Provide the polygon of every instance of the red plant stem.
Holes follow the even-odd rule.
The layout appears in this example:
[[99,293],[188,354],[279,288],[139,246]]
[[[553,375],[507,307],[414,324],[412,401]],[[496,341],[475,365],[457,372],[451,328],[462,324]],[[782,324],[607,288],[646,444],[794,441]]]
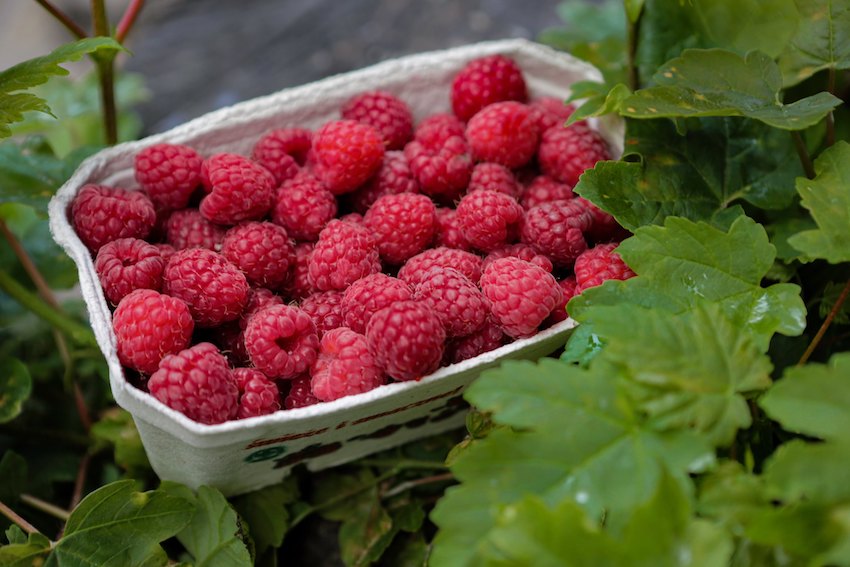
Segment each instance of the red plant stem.
[[88,468],[91,458],[91,454],[87,452],[83,456],[80,462],[78,469],[73,492],[71,500],[68,507],[69,511],[75,509],[82,499]]
[[808,153],[805,143],[799,131],[791,131],[791,135],[797,152],[807,178],[813,179],[816,176],[812,160]]
[[29,255],[2,219],[0,219],[0,232],[8,243],[30,278],[44,301],[57,310],[62,311],[58,302],[40,272],[31,259]]
[[24,531],[29,534],[39,533],[39,531],[32,525],[16,513],[4,503],[0,500],[0,512],[6,517],[21,528]]
[[75,22],[66,14],[46,0],[36,0],[36,2],[42,6],[46,10],[78,39],[82,39],[88,37],[88,34]]
[[118,42],[123,44],[127,35],[132,28],[140,11],[144,5],[144,0],[131,0],[126,9],[116,29],[115,36]]
[[82,425],[86,433],[90,431],[92,424],[91,417],[82,392],[77,382],[73,382],[73,390],[76,408]]
[[805,364],[822,339],[826,331],[831,324],[834,318],[850,294],[850,279],[845,286],[837,299],[835,304],[823,322],[817,333],[810,343],[808,347],[799,360],[797,366]]

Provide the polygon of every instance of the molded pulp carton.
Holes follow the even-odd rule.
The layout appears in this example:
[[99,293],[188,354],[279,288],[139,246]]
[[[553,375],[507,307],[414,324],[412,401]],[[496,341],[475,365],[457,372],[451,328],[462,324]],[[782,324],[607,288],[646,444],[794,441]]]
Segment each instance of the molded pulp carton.
[[[561,347],[576,323],[569,319],[528,339],[520,340],[478,357],[443,368],[419,381],[388,384],[366,393],[308,407],[210,426],[193,422],[127,382],[116,353],[110,310],[100,287],[91,256],[69,224],[68,205],[86,182],[134,188],[133,157],[142,148],[158,142],[187,144],[205,156],[224,151],[248,155],[255,141],[273,128],[294,126],[316,128],[328,120],[338,118],[341,104],[356,93],[379,88],[393,92],[409,104],[417,121],[437,111],[450,112],[449,94],[452,77],[471,59],[498,53],[514,58],[523,70],[531,96],[567,97],[571,83],[582,80],[602,80],[598,70],[564,53],[524,40],[507,40],[479,44],[404,57],[242,103],[209,114],[161,134],[106,149],[85,161],[49,204],[50,224],[55,239],[77,264],[81,288],[97,340],[108,362],[111,388],[117,403],[132,414],[153,467],[161,478],[181,482],[195,488],[206,483],[231,496],[280,481],[294,464],[305,463],[312,470],[332,466],[409,441],[461,426],[467,411],[461,396],[465,387],[483,370],[509,358],[539,358]],[[622,150],[621,123],[596,123],[617,156]]]

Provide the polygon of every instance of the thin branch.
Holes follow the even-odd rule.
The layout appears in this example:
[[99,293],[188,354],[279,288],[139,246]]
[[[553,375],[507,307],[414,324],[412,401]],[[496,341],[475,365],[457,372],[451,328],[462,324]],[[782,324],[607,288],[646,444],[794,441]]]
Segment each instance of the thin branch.
[[127,35],[132,28],[137,18],[137,17],[144,5],[144,0],[131,0],[126,9],[116,29],[115,36],[118,42],[123,44]]
[[36,497],[28,494],[21,494],[20,497],[21,501],[36,509],[46,513],[56,518],[65,522],[69,519],[70,515],[68,511]]
[[88,434],[92,425],[92,420],[82,392],[78,383],[74,381],[73,386],[73,391],[76,408],[85,432]]
[[815,176],[815,172],[812,160],[808,153],[805,143],[799,131],[791,131],[791,135],[797,152],[805,173],[809,179],[813,179]]
[[17,238],[11,231],[3,220],[0,218],[0,232],[8,243],[29,277],[33,282],[41,297],[50,305],[57,310],[62,310],[53,293],[29,255]]
[[425,485],[450,481],[454,480],[454,475],[451,472],[430,476],[403,482],[395,486],[391,489],[385,492],[382,496],[384,498],[389,498],[397,495],[414,488]]
[[799,360],[796,366],[801,366],[806,363],[818,345],[838,312],[850,294],[850,281],[849,279],[836,301],[833,307],[823,322],[817,333],[810,343],[808,347]]
[[69,16],[53,5],[47,0],[34,0],[39,4],[76,37],[79,39],[83,39],[89,36],[86,31],[69,17]]
[[16,513],[4,503],[0,500],[0,513],[17,525],[25,532],[29,534],[40,533],[35,527]]
[[86,452],[83,456],[78,467],[73,493],[69,505],[69,509],[74,510],[82,499],[89,465],[92,457],[91,453]]
[[[114,89],[114,65],[115,51],[110,51],[106,53],[95,53],[93,57],[96,63],[100,86],[105,139],[107,145],[114,145],[117,141],[117,118]],[[104,0],[91,0],[91,7],[94,32],[95,36],[110,37],[110,33]]]

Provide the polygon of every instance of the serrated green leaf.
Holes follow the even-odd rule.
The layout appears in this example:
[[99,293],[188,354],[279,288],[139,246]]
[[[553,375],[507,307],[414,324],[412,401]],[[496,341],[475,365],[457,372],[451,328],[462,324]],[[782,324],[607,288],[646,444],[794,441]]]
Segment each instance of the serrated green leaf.
[[850,538],[850,525],[846,525],[846,517],[850,510],[849,506],[829,507],[815,503],[803,503],[798,505],[767,508],[746,526],[746,536],[756,543],[778,549],[778,555],[784,559],[783,564],[798,565],[830,565],[845,566],[850,565],[850,558],[846,555],[839,555],[841,548],[845,549]]
[[50,548],[50,542],[47,537],[39,533],[34,533],[29,535],[25,543],[15,543],[4,546],[0,546],[0,565],[7,567],[30,567],[42,564],[44,555]]
[[846,483],[847,471],[847,464],[850,460],[850,441],[844,440],[819,444],[809,443],[799,440],[794,440],[779,447],[769,460],[764,474],[770,496],[786,502],[816,502],[829,505],[843,502],[850,505],[850,484]]
[[700,33],[715,45],[732,49],[744,53],[757,49],[774,58],[784,50],[797,28],[800,18],[793,0],[692,0],[687,4],[693,15],[693,20]]
[[255,543],[258,555],[262,555],[269,547],[280,547],[289,528],[290,515],[286,506],[298,499],[299,494],[298,487],[295,477],[290,475],[281,483],[252,492],[234,499],[232,504],[248,524],[249,531]]
[[97,422],[92,425],[90,432],[95,440],[114,446],[114,455],[116,464],[130,471],[149,470],[150,466],[144,447],[131,415],[125,410],[115,407],[105,411]]
[[735,461],[726,461],[700,480],[697,510],[701,516],[721,521],[733,527],[734,532],[745,525],[765,507],[770,506],[770,500],[766,492],[762,478],[746,472],[741,464]]
[[818,227],[816,230],[803,231],[789,238],[788,242],[809,257],[824,259],[833,264],[850,261],[850,233],[847,229],[850,224],[850,193],[847,189],[850,184],[850,144],[841,140],[824,151],[814,162],[816,175],[815,179],[797,178],[797,190],[801,197],[803,207],[809,210]]
[[0,359],[0,423],[9,422],[21,413],[23,403],[31,396],[32,382],[28,368],[23,362],[16,358],[7,356]]
[[820,70],[831,68],[836,69],[850,69],[850,4],[845,0],[796,0],[795,4],[800,15],[800,25],[780,56],[778,62],[782,73],[785,86],[792,86],[808,78]]
[[709,47],[694,25],[692,11],[688,9],[689,3],[681,0],[646,0],[645,6],[638,30],[636,61],[641,81],[645,84],[662,65],[688,48]]
[[617,112],[622,101],[631,94],[631,90],[625,85],[621,83],[616,84],[610,89],[598,83],[588,84],[581,89],[574,85],[569,101],[583,99],[584,101],[570,116],[566,123],[567,126],[585,118],[600,116]]
[[314,479],[311,500],[314,505],[320,508],[319,512],[323,518],[333,521],[345,521],[361,501],[371,499],[368,489],[375,485],[377,481],[373,472],[368,467],[360,467],[354,471],[345,469],[326,471]]

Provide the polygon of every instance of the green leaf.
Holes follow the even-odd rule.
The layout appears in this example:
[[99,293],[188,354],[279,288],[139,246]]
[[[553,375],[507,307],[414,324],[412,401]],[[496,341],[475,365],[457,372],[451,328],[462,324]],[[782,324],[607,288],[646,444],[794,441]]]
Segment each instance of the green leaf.
[[572,113],[566,123],[568,125],[587,118],[604,115],[619,111],[621,102],[632,93],[626,85],[619,83],[609,90],[606,86],[599,83],[581,82],[573,85],[571,95],[568,101],[583,100],[585,101]]
[[689,3],[681,0],[646,0],[638,31],[636,61],[640,77],[644,83],[665,63],[682,52],[685,48],[708,47],[693,23],[693,14],[689,7]]
[[633,23],[637,22],[643,10],[644,6],[645,0],[623,0],[626,13],[629,22]]
[[13,543],[9,545],[0,546],[0,565],[7,567],[30,567],[42,564],[44,554],[50,550],[50,542],[47,537],[39,533],[29,534],[26,543]]
[[352,508],[348,517],[343,523],[339,531],[340,552],[341,558],[347,567],[362,567],[370,565],[377,561],[390,544],[398,529],[394,527],[392,517],[382,505],[378,494],[377,487],[372,487],[365,493],[369,497],[359,499]]
[[753,541],[764,546],[770,546],[779,550],[774,554],[784,558],[784,565],[834,565],[845,566],[850,565],[846,552],[850,536],[850,525],[847,521],[850,510],[849,506],[829,507],[815,503],[803,503],[798,505],[767,508],[746,527],[746,536]]
[[158,561],[164,564],[165,554],[159,543],[177,534],[191,521],[194,514],[194,503],[160,490],[138,492],[134,490],[135,482],[131,480],[123,480],[104,486],[87,495],[72,513],[67,523],[63,537],[55,546],[46,564],[47,567],[57,567],[64,564],[109,567],[125,567],[151,565]]
[[114,456],[116,464],[129,471],[145,471],[151,468],[139,434],[131,415],[126,410],[116,407],[107,410],[101,415],[101,419],[92,425],[90,432],[95,440],[114,446]]
[[832,109],[841,104],[841,100],[825,91],[788,104],[781,103],[782,78],[778,67],[769,56],[755,50],[743,57],[731,51],[720,49],[689,49],[660,68],[653,78],[656,86],[637,91],[621,103],[621,111],[625,116],[641,118],[719,116],[744,116],[758,120],[777,128],[788,130],[803,130],[821,121]]
[[850,233],[847,229],[850,224],[850,191],[846,190],[850,182],[850,143],[839,141],[821,154],[814,162],[816,175],[815,179],[797,178],[797,190],[801,197],[803,206],[809,210],[817,225],[817,229],[803,231],[788,239],[789,243],[809,257],[824,259],[834,264],[850,261]]
[[10,505],[17,501],[20,494],[26,489],[28,474],[28,469],[26,460],[20,455],[12,450],[7,449],[0,460],[0,501]]
[[234,499],[232,503],[234,507],[248,524],[248,528],[256,546],[257,554],[261,555],[269,547],[280,547],[289,528],[290,515],[286,506],[296,501],[299,495],[297,482],[294,476],[290,475],[281,483],[252,492]]
[[808,78],[820,70],[832,68],[837,70],[850,68],[850,4],[845,0],[796,0],[796,6],[800,16],[800,24],[778,61],[782,73],[785,86],[792,86]]
[[744,53],[757,49],[774,58],[782,52],[797,29],[800,18],[794,0],[692,0],[688,5],[693,14],[693,20],[702,35],[718,46],[729,48]]
[[30,396],[32,387],[31,377],[28,368],[17,358],[7,356],[0,359],[0,423],[9,422],[21,413],[23,404]]

